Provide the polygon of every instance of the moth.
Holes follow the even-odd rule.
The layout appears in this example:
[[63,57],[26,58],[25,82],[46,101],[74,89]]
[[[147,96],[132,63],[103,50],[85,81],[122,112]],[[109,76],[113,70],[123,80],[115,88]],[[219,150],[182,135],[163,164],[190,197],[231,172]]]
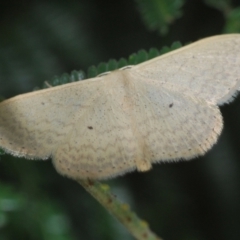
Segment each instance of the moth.
[[104,179],[120,175],[133,170],[146,171],[150,169],[155,162],[164,162],[177,161],[181,159],[188,160],[206,153],[217,141],[223,127],[223,121],[219,106],[231,102],[238,91],[240,86],[240,34],[229,34],[206,38],[171,52],[134,66],[118,70],[87,80],[67,84],[17,96],[0,103],[0,146],[7,152],[15,156],[31,159],[40,159],[45,160],[51,158],[55,167],[59,173],[74,179]]

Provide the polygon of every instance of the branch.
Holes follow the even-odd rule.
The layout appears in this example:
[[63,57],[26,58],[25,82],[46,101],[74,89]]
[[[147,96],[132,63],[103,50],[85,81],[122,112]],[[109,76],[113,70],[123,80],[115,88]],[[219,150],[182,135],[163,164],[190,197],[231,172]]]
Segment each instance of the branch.
[[88,192],[102,205],[114,216],[125,226],[136,239],[141,240],[164,240],[157,236],[150,229],[146,221],[140,219],[135,213],[131,211],[128,205],[118,200],[115,195],[112,194],[108,185],[99,183],[100,182],[89,180],[77,180],[79,184],[81,184],[86,190]]

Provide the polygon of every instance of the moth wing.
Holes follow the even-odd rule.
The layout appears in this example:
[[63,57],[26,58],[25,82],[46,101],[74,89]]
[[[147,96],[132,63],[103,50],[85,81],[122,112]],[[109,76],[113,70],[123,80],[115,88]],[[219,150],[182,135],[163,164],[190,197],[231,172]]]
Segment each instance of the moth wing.
[[192,96],[197,96],[211,103],[220,105],[231,101],[239,89],[240,87],[240,34],[226,34],[207,38],[188,45],[179,49],[155,58],[151,60],[135,66],[131,69],[139,78],[144,79],[154,85],[163,85],[170,89]]

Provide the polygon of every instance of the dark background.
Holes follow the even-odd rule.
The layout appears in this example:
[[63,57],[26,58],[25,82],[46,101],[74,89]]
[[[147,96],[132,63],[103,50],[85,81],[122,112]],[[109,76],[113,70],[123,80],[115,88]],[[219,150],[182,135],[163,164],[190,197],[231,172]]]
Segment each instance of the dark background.
[[[144,7],[140,3],[147,2],[129,0],[123,1],[78,0],[63,1],[57,0],[29,1],[0,1],[0,95],[5,98],[31,91],[36,86],[41,86],[43,81],[51,79],[54,75],[58,75],[75,70],[87,70],[88,67],[113,58],[118,60],[142,49],[148,50],[152,47],[160,48],[171,45],[175,41],[180,41],[184,44],[209,36],[229,32],[240,32],[240,1],[209,1],[152,0],[148,2],[161,7],[162,15],[155,9],[160,18],[156,20],[155,29],[146,19],[151,12],[143,14]],[[114,193],[121,199],[127,202],[138,215],[149,223],[151,229],[166,240],[238,240],[240,236],[240,153],[239,148],[240,134],[240,96],[234,102],[221,108],[225,123],[223,132],[217,144],[203,157],[187,162],[154,165],[154,169],[146,173],[133,173],[108,181]],[[50,161],[29,161],[12,157],[8,155],[1,155],[0,164],[0,239],[7,240],[17,239],[56,240],[85,239],[89,240],[102,239],[126,240],[133,239],[125,229],[77,183],[57,174]],[[176,11],[169,11],[174,7],[164,8],[170,4],[180,4]],[[165,12],[167,19],[161,19]]]

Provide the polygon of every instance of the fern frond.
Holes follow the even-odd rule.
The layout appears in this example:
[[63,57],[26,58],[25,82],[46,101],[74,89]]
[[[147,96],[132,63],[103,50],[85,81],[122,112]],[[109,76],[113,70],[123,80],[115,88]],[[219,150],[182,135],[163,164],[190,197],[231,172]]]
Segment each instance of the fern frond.
[[[179,42],[175,42],[169,47],[163,47],[160,51],[155,48],[151,48],[148,52],[145,50],[140,50],[136,53],[132,54],[127,58],[129,59],[122,58],[117,61],[118,60],[112,59],[111,59],[107,62],[102,62],[100,63],[96,66],[92,66],[88,68],[87,74],[86,74],[81,70],[77,71],[77,70],[72,71],[70,74],[66,73],[65,73],[60,76],[55,76],[47,82],[52,86],[62,85],[63,84],[77,81],[95,77],[105,72],[113,71],[120,68],[130,65],[135,65],[151,59],[181,47],[183,45]],[[44,84],[44,88],[49,87]]]

